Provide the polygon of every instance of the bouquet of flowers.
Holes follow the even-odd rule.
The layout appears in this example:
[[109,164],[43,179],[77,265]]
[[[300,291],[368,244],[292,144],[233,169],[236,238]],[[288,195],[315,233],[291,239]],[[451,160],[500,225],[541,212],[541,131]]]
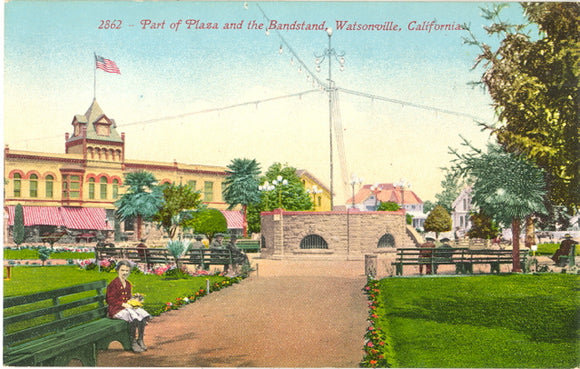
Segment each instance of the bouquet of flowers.
[[139,293],[134,293],[136,294],[133,294],[132,298],[126,302],[134,308],[142,307],[143,305],[144,297],[145,296]]

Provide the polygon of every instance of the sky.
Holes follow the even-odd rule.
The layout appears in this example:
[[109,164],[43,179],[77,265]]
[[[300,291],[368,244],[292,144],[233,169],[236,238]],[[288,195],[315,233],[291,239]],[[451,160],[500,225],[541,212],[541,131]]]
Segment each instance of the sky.
[[[499,40],[487,37],[482,27],[487,24],[480,9],[492,3],[462,2],[299,2],[29,1],[12,0],[4,4],[4,142],[13,150],[64,153],[64,132],[73,132],[71,123],[75,114],[84,114],[95,97],[106,115],[116,121],[118,132],[126,132],[126,159],[227,166],[234,158],[257,159],[264,172],[275,161],[308,171],[330,186],[329,123],[329,96],[316,82],[328,82],[328,58],[317,73],[315,59],[328,49],[329,37],[323,28],[332,27],[331,48],[338,54],[344,53],[344,70],[340,72],[338,60],[331,59],[332,80],[338,89],[338,114],[332,120],[341,123],[345,150],[336,147],[337,137],[333,137],[335,204],[344,204],[352,189],[341,183],[355,174],[367,184],[390,183],[404,179],[422,200],[434,200],[452,158],[448,147],[460,148],[463,136],[482,149],[491,137],[480,129],[473,117],[492,124],[495,115],[488,94],[480,88],[473,88],[467,84],[480,79],[483,69],[472,70],[479,48],[463,44],[464,30],[417,30],[425,22],[440,25],[468,24],[479,39],[495,46]],[[94,53],[117,63],[121,75],[95,70]],[[322,29],[265,30],[273,19],[280,24],[306,24]],[[510,3],[502,17],[514,22],[522,22],[522,11],[517,3]],[[397,30],[367,30],[368,24],[398,25]],[[363,28],[359,30],[337,29],[338,21]],[[193,23],[211,25],[219,29],[196,28]],[[344,152],[346,168],[342,169],[339,152]],[[263,24],[262,29],[248,29],[251,24]],[[227,23],[234,29],[223,29]]]

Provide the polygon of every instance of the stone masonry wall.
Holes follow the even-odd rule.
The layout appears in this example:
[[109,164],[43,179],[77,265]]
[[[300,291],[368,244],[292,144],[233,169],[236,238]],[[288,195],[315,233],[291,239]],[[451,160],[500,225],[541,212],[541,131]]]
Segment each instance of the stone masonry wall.
[[[263,246],[261,257],[275,259],[330,259],[353,260],[364,259],[365,255],[395,254],[395,247],[404,247],[406,234],[405,217],[404,211],[386,212],[289,212],[277,208],[275,211],[262,213],[261,220]],[[322,238],[328,243],[328,249],[300,249],[300,244],[303,238],[314,233]],[[380,238],[387,233],[392,235],[395,241],[395,246],[387,248],[377,248]]]

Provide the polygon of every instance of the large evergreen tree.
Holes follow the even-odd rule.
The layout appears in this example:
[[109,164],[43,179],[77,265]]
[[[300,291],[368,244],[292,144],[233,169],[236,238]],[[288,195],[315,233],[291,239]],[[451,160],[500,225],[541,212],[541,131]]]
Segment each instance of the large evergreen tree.
[[580,71],[580,4],[573,2],[540,2],[536,3],[520,3],[530,24],[524,25],[507,23],[500,13],[505,6],[516,6],[515,3],[494,5],[489,9],[483,9],[484,17],[493,24],[485,28],[488,34],[502,41],[496,49],[478,40],[470,33],[467,43],[479,46],[481,53],[476,61],[476,66],[482,63],[485,70],[480,82],[488,89],[500,122],[494,126],[488,126],[508,153],[522,154],[546,171],[548,196],[554,204],[565,206],[570,214],[576,211],[580,202],[580,154],[578,118]]
[[259,185],[259,178],[261,171],[260,164],[254,159],[233,159],[226,169],[227,176],[223,183],[223,189],[222,191],[224,200],[228,205],[228,211],[238,205],[242,205],[243,225],[243,236],[247,237],[247,209],[249,205],[260,203],[260,193],[258,189]]
[[473,150],[465,154],[458,154],[457,151],[451,150],[456,156],[454,162],[456,170],[461,176],[473,178],[472,195],[473,203],[483,212],[499,223],[512,228],[513,260],[513,271],[520,271],[519,252],[519,243],[521,224],[522,220],[536,213],[545,213],[546,211],[543,201],[546,194],[544,176],[542,170],[525,159],[506,152],[500,147],[496,145],[489,145],[487,154],[464,142]]

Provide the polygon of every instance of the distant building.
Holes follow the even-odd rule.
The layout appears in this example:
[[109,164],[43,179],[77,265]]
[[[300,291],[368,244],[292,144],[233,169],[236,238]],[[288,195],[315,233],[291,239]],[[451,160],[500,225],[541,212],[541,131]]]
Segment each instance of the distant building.
[[303,169],[301,169],[296,171],[297,176],[299,177],[305,188],[312,198],[314,203],[314,211],[331,211],[330,190],[318,179],[308,171]]
[[117,124],[103,112],[95,99],[84,114],[75,115],[72,120],[73,134],[65,133],[65,154],[11,150],[6,144],[4,152],[4,196],[5,242],[13,220],[14,206],[19,203],[25,207],[25,225],[37,228],[37,233],[51,230],[59,226],[82,232],[83,230],[104,231],[120,230],[130,239],[134,238],[134,225],[131,220],[115,225],[114,202],[123,194],[124,174],[131,172],[143,170],[153,173],[160,183],[186,183],[202,193],[202,201],[210,207],[225,210],[227,206],[222,197],[222,183],[226,177],[225,167],[201,165],[132,160],[125,158],[125,135],[117,133]]
[[460,235],[465,235],[467,231],[471,229],[472,223],[470,218],[470,214],[472,211],[472,190],[471,185],[463,189],[460,193],[456,199],[452,204],[452,210],[451,214],[452,220],[452,230],[454,233],[457,229]]
[[412,224],[414,228],[423,228],[424,223],[426,216],[423,211],[423,201],[411,190],[395,186],[391,183],[384,183],[373,185],[363,185],[354,196],[347,200],[346,204],[346,208],[351,209],[356,209],[362,211],[376,211],[380,203],[385,202],[392,202],[397,204],[413,217],[413,222]]

